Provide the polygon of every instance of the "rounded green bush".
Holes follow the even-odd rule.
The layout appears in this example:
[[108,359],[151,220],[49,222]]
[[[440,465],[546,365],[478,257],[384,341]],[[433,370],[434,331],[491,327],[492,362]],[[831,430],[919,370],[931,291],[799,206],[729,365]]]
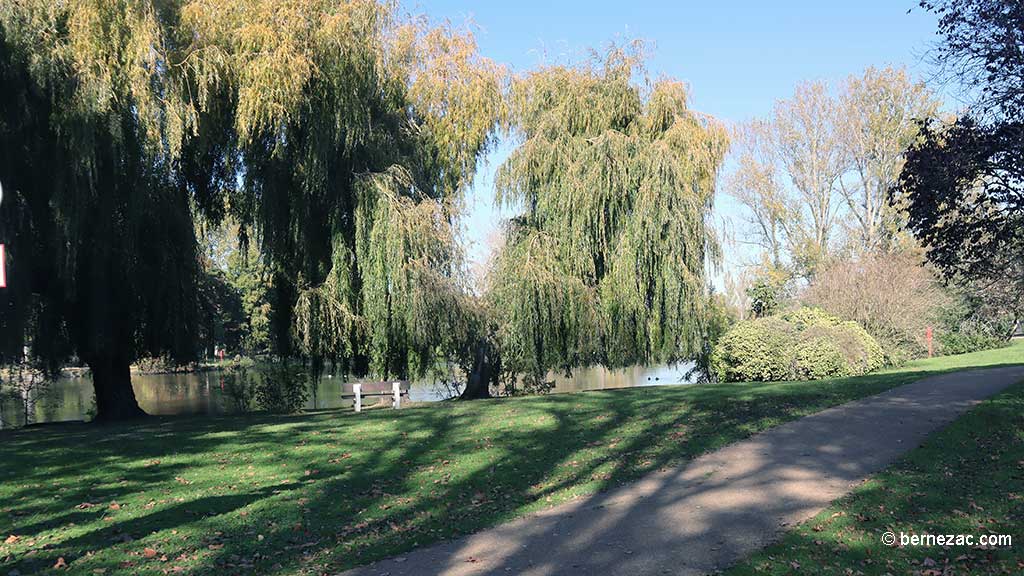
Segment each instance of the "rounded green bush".
[[841,330],[852,337],[859,344],[860,349],[856,355],[848,355],[854,368],[852,374],[862,374],[874,371],[884,366],[886,362],[886,356],[884,350],[874,337],[869,334],[861,325],[853,321],[845,321],[840,326]]
[[990,335],[954,332],[940,332],[938,336],[939,348],[942,354],[949,355],[961,354],[1005,346],[1009,343],[1007,341]]
[[844,321],[817,308],[799,308],[776,317],[761,318],[738,323],[721,338],[712,353],[711,368],[720,381],[765,381],[795,379],[804,380],[841,377],[864,374],[881,368],[885,362],[884,350],[872,336],[856,322]]
[[789,377],[791,366],[791,355],[794,337],[791,325],[783,320],[773,317],[769,317],[740,322],[722,336],[714,349],[711,365],[720,381],[762,381],[783,380]]
[[826,378],[842,377],[850,375],[850,366],[847,358],[838,341],[830,336],[835,336],[823,331],[806,337],[802,337],[795,348],[793,362],[793,378],[800,380],[814,380]]
[[843,323],[841,319],[832,315],[817,307],[801,307],[789,311],[783,314],[781,318],[785,321],[793,325],[799,332],[813,327],[824,326],[837,326]]

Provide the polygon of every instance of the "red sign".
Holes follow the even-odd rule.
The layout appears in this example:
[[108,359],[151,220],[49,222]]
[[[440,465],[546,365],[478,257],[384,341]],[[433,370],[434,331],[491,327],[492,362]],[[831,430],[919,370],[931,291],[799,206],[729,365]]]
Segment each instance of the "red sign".
[[4,244],[0,244],[0,288],[6,288],[6,270],[5,272],[6,264],[5,248]]

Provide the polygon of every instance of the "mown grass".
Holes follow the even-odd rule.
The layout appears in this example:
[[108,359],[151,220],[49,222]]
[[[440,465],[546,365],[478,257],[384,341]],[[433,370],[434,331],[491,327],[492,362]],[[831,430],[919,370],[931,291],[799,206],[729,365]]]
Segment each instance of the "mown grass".
[[[850,494],[812,519],[796,527],[779,542],[763,550],[727,572],[727,576],[810,574],[828,575],[875,574],[935,576],[1024,573],[1024,388],[1024,382],[985,402],[918,447],[893,466],[869,479]],[[900,533],[910,535],[1009,535],[1014,539],[1011,546],[899,546]],[[889,530],[898,538],[895,547],[883,544],[882,535]]]
[[333,412],[296,416],[249,415],[218,418],[156,418],[140,423],[109,426],[71,425],[0,433],[0,574],[49,572],[56,565],[76,573],[309,574],[330,573],[489,526],[537,509],[603,490],[686,460],[785,421],[934,374],[967,367],[1024,363],[1024,342],[1010,348],[917,362],[895,371],[854,378],[802,383],[751,383],[643,388],[461,403],[444,403],[399,411]]

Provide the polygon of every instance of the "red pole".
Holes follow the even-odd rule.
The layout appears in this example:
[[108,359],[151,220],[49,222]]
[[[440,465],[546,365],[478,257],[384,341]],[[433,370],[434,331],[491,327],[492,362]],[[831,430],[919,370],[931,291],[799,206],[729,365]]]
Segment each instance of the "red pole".
[[6,288],[6,272],[5,270],[6,266],[5,245],[0,243],[0,288]]

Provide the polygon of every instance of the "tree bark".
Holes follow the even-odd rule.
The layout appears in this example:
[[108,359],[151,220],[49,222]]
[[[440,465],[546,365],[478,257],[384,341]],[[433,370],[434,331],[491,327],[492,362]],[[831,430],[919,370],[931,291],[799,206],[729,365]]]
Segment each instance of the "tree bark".
[[92,373],[97,409],[96,422],[118,421],[145,417],[146,413],[139,407],[131,382],[130,361],[126,355],[115,354],[93,357],[88,362]]
[[460,396],[461,400],[469,400],[490,398],[490,384],[495,381],[500,370],[499,360],[494,349],[486,339],[481,339],[477,345],[472,368],[468,376],[466,387]]

